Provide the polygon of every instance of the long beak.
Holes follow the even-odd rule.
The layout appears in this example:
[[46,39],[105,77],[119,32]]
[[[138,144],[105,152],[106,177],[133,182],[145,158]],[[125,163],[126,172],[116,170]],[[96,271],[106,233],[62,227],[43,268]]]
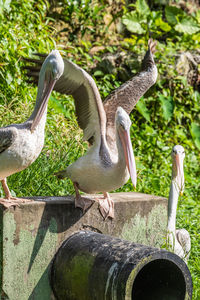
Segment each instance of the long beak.
[[183,160],[178,153],[177,155],[176,153],[175,157],[175,161],[177,173],[177,182],[180,193],[182,196],[184,189],[184,175],[183,164]]
[[41,102],[41,106],[40,106],[36,115],[32,123],[31,128],[31,132],[33,132],[35,128],[36,128],[40,121],[42,117],[47,106],[48,100],[56,82],[56,80],[52,79],[50,79],[49,83],[47,85],[45,90],[44,91],[42,96],[43,98]]
[[125,130],[120,130],[119,133],[123,148],[125,156],[126,164],[128,168],[133,185],[136,189],[137,176],[136,171],[136,167],[134,155],[132,146],[131,142],[130,135],[129,131]]

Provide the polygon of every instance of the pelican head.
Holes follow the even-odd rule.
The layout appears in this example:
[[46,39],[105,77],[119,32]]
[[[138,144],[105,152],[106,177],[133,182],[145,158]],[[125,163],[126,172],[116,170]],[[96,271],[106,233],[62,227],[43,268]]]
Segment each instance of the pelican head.
[[171,155],[172,155],[172,181],[173,179],[176,183],[180,194],[182,194],[184,190],[184,177],[183,162],[185,157],[185,153],[184,149],[181,145],[177,145],[173,147]]
[[64,70],[64,63],[62,58],[58,50],[53,50],[46,58],[43,63],[39,74],[38,93],[38,100],[40,104],[40,106],[34,119],[31,127],[31,131],[33,131],[36,127],[40,121],[47,106],[48,100],[56,82],[62,75]]
[[130,133],[131,121],[128,114],[126,112],[122,107],[118,107],[116,113],[116,119],[115,117],[116,123],[116,128],[120,138],[124,152],[126,162],[130,175],[133,185],[136,189],[137,174],[136,176],[136,166],[130,137]]
[[52,80],[53,80],[57,81],[61,76],[63,74],[64,68],[64,63],[62,58],[58,50],[52,50],[50,54],[48,55],[43,63],[40,73],[45,73],[46,76],[50,76]]

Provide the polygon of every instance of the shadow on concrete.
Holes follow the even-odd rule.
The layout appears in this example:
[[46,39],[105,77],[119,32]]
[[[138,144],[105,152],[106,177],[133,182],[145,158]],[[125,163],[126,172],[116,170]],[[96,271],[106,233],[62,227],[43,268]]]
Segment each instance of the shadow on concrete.
[[[82,210],[74,207],[74,202],[72,199],[64,201],[54,200],[43,200],[46,202],[40,222],[34,244],[28,269],[28,274],[31,269],[35,259],[41,247],[46,235],[48,230],[54,233],[59,233],[64,232],[76,223],[83,215]],[[55,226],[52,226],[52,220],[54,220]]]
[[51,266],[51,262],[47,267],[36,285],[33,290],[31,294],[28,298],[27,300],[46,300],[55,299],[55,297],[53,297],[53,295],[51,287],[50,288],[49,274]]

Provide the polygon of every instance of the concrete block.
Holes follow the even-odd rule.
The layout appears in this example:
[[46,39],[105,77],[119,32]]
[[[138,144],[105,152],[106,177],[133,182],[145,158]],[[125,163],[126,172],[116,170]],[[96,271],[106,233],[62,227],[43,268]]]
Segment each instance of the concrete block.
[[113,193],[111,195],[115,203],[115,219],[110,219],[104,220],[100,214],[98,208],[98,204],[94,203],[84,215],[80,209],[74,207],[74,197],[70,196],[64,197],[34,197],[34,201],[24,204],[19,207],[12,207],[8,209],[0,206],[0,269],[1,299],[18,300],[47,300],[54,299],[49,280],[49,271],[55,254],[63,242],[67,238],[74,233],[80,230],[90,230],[135,242],[142,243],[151,246],[159,247],[163,244],[166,231],[167,217],[167,199],[162,197],[138,193]]

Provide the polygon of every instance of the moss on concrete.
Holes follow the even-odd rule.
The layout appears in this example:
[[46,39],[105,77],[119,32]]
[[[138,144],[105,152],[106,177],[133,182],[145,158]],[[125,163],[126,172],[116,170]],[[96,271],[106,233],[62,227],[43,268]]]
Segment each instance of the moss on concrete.
[[[4,217],[3,232],[4,230],[3,239],[3,279],[2,286],[4,291],[8,296],[10,300],[28,300],[35,299],[50,300],[51,290],[49,283],[47,269],[53,257],[56,250],[57,236],[55,233],[56,223],[54,219],[51,220],[48,230],[45,230],[45,236],[43,240],[43,246],[39,248],[32,262],[33,251],[35,244],[35,235],[41,236],[43,229],[40,228],[40,232],[34,233],[27,229],[20,228],[18,233],[17,244],[16,241],[16,228],[17,228],[14,217],[12,213],[5,213]],[[35,248],[37,250],[37,244]],[[31,262],[31,268],[29,267]]]
[[139,213],[134,216],[130,221],[124,224],[120,237],[123,239],[138,243],[156,247],[160,247],[164,244],[165,240],[167,221],[167,212],[165,208],[163,210],[163,205],[158,205],[153,207],[150,213],[146,216],[142,217]]
[[[162,210],[166,210],[166,199],[155,196],[137,193],[117,193],[111,195],[115,202],[115,220],[106,219],[105,221],[99,213],[97,202],[84,214],[78,209],[74,208],[74,199],[72,196],[66,197],[44,197],[37,201],[24,204],[19,207],[6,209],[1,208],[0,223],[0,281],[1,279],[1,267],[3,270],[3,280],[1,286],[5,296],[1,296],[2,300],[6,299],[15,300],[47,300],[54,299],[49,280],[49,272],[52,260],[55,254],[62,243],[65,240],[75,232],[85,228],[113,236],[121,237],[132,241],[136,240],[132,234],[137,232],[137,228],[144,230],[138,234],[146,239],[146,232],[152,233],[145,226],[149,223],[149,228],[154,227],[154,217],[151,210],[162,203]],[[83,282],[89,276],[82,278],[78,271],[77,267],[74,275],[76,286],[79,276]],[[136,223],[136,228],[133,232],[133,224]],[[84,271],[87,275],[88,271],[84,269]],[[84,256],[80,259],[84,261]],[[124,225],[124,219],[127,223]],[[143,218],[141,220],[140,213]],[[88,264],[92,264],[92,260]],[[161,223],[163,221],[161,216]]]

